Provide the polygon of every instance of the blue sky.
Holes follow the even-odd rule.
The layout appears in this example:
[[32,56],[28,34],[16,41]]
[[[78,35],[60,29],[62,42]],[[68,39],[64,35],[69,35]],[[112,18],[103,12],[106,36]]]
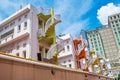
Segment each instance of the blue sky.
[[18,10],[19,10],[20,4],[24,5],[23,6],[23,7],[29,3],[33,4],[34,6],[38,8],[41,7],[47,8],[54,7],[54,9],[56,14],[60,14],[62,22],[56,26],[56,31],[57,35],[61,34],[67,34],[69,33],[73,35],[74,36],[78,36],[80,32],[81,29],[87,30],[96,29],[94,28],[104,25],[108,24],[107,23],[107,18],[108,16],[116,13],[120,13],[120,0],[18,0],[0,0],[0,21],[8,17],[12,14]]

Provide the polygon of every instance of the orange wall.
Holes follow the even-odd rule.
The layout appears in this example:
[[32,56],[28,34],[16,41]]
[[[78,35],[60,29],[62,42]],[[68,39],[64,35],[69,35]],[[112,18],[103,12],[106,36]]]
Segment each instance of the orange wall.
[[[99,78],[99,76],[93,75],[88,73],[77,71],[72,69],[64,68],[62,70],[62,66],[60,69],[58,66],[52,65],[50,63],[50,67],[47,63],[46,66],[42,65],[36,65],[40,63],[39,62],[35,62],[35,64],[30,63],[26,63],[22,61],[23,62],[12,60],[11,60],[0,58],[0,80],[2,80],[113,80],[103,76],[100,76],[100,79]],[[85,74],[87,75],[85,78]]]

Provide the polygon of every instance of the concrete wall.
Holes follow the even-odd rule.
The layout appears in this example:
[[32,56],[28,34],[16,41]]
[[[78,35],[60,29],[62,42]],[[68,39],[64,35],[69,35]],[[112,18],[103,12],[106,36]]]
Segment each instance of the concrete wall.
[[[23,57],[23,53],[24,55],[23,51],[26,51],[26,58],[30,58],[29,55],[29,47],[28,40],[29,42],[28,37],[24,38],[22,40],[18,40],[17,42],[10,44],[4,47],[0,48],[0,52],[3,52],[14,55],[15,57],[16,53],[19,53],[19,56],[22,57]],[[26,46],[23,46],[23,44],[26,44]],[[19,46],[19,49],[16,48]]]
[[3,55],[0,54],[0,80],[113,80],[103,76],[98,76],[95,74],[87,73],[79,71],[81,70],[76,70],[68,68],[63,67],[50,64],[40,62],[36,61],[28,60],[17,58],[15,58]]
[[37,13],[37,9],[31,5],[30,8],[31,9],[30,14],[30,27],[31,25],[30,30],[30,40],[29,38],[30,42],[30,45],[29,43],[30,47],[30,51],[31,55],[30,55],[32,59],[37,60],[37,53],[39,53],[39,46],[37,38],[38,36],[37,37],[38,29],[38,20]]
[[[74,47],[72,36],[70,34],[66,34],[68,35],[65,35],[61,37],[58,38],[60,38],[66,41],[65,42],[64,45],[65,43],[64,50],[60,52],[58,56],[58,60],[59,64],[67,67],[70,67],[71,64],[71,68],[76,68],[75,64],[76,66],[75,60],[75,56],[74,58],[75,54]],[[69,46],[69,51],[67,47]]]
[[[68,55],[70,56],[66,56],[58,59],[58,63],[61,65],[68,67],[75,68],[75,65],[74,60],[72,55]],[[70,65],[71,65],[71,66],[70,67]]]

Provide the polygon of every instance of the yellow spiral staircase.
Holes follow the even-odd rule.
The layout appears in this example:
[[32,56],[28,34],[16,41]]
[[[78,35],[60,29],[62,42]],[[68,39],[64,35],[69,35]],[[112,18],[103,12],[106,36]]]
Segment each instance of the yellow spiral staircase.
[[[44,44],[45,45],[47,45],[46,49],[47,49],[49,50],[45,53],[45,51],[41,51],[42,57],[43,58],[45,58],[51,60],[51,61],[49,62],[54,61],[55,64],[57,61],[57,55],[63,48],[63,46],[59,43],[56,42],[56,38],[55,29],[56,24],[60,23],[61,22],[60,17],[60,15],[54,15],[54,12],[52,7],[50,10],[50,13],[48,14],[39,13],[38,16],[39,29],[38,34],[38,42],[39,42],[41,47],[39,48],[45,48]],[[43,56],[44,54],[48,54],[45,56]]]

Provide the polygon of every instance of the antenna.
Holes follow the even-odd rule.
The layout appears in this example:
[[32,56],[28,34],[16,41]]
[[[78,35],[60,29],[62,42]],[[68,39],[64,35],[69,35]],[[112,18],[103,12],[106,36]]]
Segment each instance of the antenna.
[[20,9],[22,9],[22,5],[20,5]]
[[22,9],[22,0],[20,0],[20,9]]

